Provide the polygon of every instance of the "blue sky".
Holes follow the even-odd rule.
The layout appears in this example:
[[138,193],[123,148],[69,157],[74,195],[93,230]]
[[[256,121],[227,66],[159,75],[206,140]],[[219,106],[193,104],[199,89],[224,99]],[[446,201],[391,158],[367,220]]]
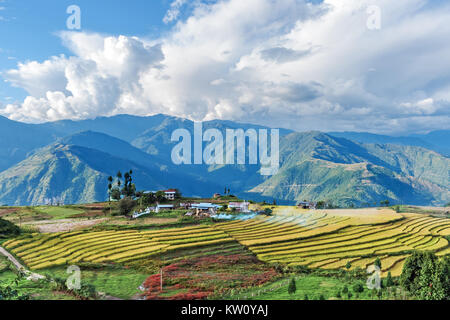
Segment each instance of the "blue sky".
[[[81,8],[82,16],[82,31],[92,31],[110,34],[120,34],[132,36],[158,37],[161,33],[167,31],[171,26],[163,23],[163,18],[170,6],[169,0],[81,0],[76,1],[70,0],[4,0],[0,5],[3,9],[0,13],[0,64],[0,70],[4,71],[15,67],[18,61],[36,60],[42,61],[53,55],[65,54],[70,56],[71,52],[63,44],[56,33],[66,29],[66,21],[69,16],[66,12],[67,7],[74,4]],[[3,99],[8,96],[17,99],[23,99],[27,93],[22,89],[12,87],[2,81],[0,85],[0,95]]]
[[[83,119],[126,113],[145,116],[161,113],[197,120],[223,119],[249,122],[298,130],[347,131],[365,131],[377,133],[400,134],[450,128],[450,13],[450,2],[442,0],[201,0],[90,0],[71,1],[61,0],[0,0],[0,114],[14,120],[34,123],[67,119]],[[66,30],[67,6],[76,4],[81,8],[81,31]]]

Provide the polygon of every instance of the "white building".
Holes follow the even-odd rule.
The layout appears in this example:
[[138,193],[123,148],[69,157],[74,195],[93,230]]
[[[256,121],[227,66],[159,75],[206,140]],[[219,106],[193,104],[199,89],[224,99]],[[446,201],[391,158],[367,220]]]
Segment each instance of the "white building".
[[165,197],[167,200],[171,201],[175,200],[176,190],[174,189],[169,189],[164,191]]
[[231,209],[236,209],[236,211],[246,213],[250,212],[249,207],[250,203],[245,201],[243,202],[230,202],[228,206]]

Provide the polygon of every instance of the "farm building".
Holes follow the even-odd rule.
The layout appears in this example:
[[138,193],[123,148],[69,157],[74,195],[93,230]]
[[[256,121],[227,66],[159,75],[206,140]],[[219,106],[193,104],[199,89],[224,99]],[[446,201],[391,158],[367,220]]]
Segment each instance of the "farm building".
[[297,204],[298,207],[304,209],[315,209],[316,204],[312,202],[302,201]]
[[177,190],[173,189],[170,189],[162,191],[164,192],[165,196],[166,199],[171,201],[175,200],[175,195],[176,197]]
[[237,211],[239,212],[246,213],[250,212],[249,207],[250,203],[245,201],[243,202],[230,202],[228,206],[228,208],[233,209],[233,208]]
[[217,211],[222,206],[210,203],[199,203],[197,204],[192,204],[191,207],[192,210],[186,215],[191,216],[193,216],[208,217],[212,215],[215,215]]

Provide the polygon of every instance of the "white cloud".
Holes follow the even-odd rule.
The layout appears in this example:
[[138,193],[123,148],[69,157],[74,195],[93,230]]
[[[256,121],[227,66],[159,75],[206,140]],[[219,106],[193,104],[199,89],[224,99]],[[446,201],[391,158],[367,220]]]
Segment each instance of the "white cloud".
[[180,11],[183,6],[187,1],[188,0],[174,0],[171,4],[169,9],[163,19],[163,22],[167,24],[176,20],[177,20],[180,14]]
[[[387,133],[449,128],[450,82],[450,44],[447,40],[450,36],[450,6],[444,3],[429,8],[427,0],[375,1],[381,9],[382,19],[381,30],[367,30],[367,6],[375,4],[373,0],[326,0],[320,4],[313,4],[304,0],[229,0],[205,4],[197,1],[189,18],[174,25],[170,33],[151,41],[143,38],[80,33],[61,33],[62,42],[73,52],[73,57],[55,56],[44,62],[29,61],[2,75],[13,85],[24,88],[30,95],[22,104],[8,104],[0,113],[14,119],[35,122],[68,118],[77,119],[122,113],[145,115],[164,113],[199,120],[218,118],[253,122],[301,130],[355,130]],[[173,1],[165,21],[176,21],[185,0]]]

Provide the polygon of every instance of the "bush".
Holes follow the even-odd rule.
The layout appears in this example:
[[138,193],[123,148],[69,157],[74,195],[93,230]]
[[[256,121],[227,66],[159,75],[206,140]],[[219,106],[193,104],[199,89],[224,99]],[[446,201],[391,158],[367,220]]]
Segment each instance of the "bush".
[[294,278],[292,278],[289,284],[288,289],[288,293],[292,295],[293,294],[295,293],[297,289],[296,288],[296,283]]
[[364,291],[364,287],[359,281],[357,284],[356,282],[353,286],[353,291],[356,293],[362,293]]
[[128,197],[121,199],[119,203],[119,210],[120,214],[125,216],[131,213],[132,210],[136,205],[135,201]]
[[8,221],[0,218],[0,239],[6,239],[4,238],[14,237],[20,235],[21,231],[19,227]]
[[392,277],[391,272],[388,272],[388,274],[385,282],[385,286],[388,287],[392,287],[394,284]]
[[95,298],[96,296],[96,290],[94,286],[89,284],[82,284],[80,289],[74,289],[73,292],[76,296],[82,299],[84,299],[86,300],[90,298]]

